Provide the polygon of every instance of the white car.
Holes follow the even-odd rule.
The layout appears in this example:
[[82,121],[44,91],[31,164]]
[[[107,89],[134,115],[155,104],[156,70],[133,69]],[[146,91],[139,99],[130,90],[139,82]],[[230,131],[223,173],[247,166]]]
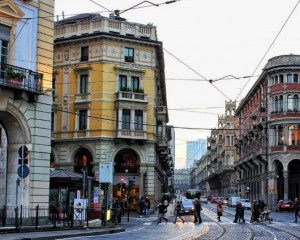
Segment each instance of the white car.
[[207,197],[204,196],[200,198],[201,203],[208,203]]
[[247,209],[251,209],[251,201],[248,199],[242,199],[240,200],[241,202],[243,207]]

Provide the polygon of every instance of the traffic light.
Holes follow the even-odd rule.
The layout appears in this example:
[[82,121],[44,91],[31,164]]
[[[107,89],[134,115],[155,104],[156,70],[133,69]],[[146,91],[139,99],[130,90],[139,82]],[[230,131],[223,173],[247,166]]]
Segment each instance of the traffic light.
[[134,185],[135,185],[135,181],[130,179],[129,180],[129,184],[128,185],[129,191],[132,190]]

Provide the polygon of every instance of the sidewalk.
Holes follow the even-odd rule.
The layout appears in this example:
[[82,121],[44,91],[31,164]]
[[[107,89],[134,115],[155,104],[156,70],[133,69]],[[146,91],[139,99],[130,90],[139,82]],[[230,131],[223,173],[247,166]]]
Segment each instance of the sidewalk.
[[[138,213],[134,212],[130,212],[129,222],[127,222],[127,211],[121,221],[122,222],[113,227],[105,227],[85,229],[56,229],[36,231],[31,232],[11,233],[0,233],[0,239],[11,240],[30,240],[28,239],[37,240],[49,240],[66,238],[70,238],[86,236],[92,236],[124,232],[126,228],[132,227],[142,221],[140,220],[146,219],[146,217],[140,218]],[[150,216],[157,216],[157,212],[153,212]]]

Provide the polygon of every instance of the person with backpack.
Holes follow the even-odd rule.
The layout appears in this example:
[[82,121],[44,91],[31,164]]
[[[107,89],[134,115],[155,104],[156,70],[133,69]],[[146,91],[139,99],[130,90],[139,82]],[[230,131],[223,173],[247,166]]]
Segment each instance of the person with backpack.
[[220,219],[222,215],[223,211],[222,203],[223,202],[219,201],[217,207],[217,215],[218,217],[217,218],[219,222],[222,220]]

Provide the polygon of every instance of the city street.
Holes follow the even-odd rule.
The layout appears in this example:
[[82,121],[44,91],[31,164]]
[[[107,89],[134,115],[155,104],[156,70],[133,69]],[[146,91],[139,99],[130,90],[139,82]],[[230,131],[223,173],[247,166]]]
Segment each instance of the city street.
[[[168,218],[168,223],[163,222],[157,225],[157,218],[153,215],[148,218],[137,218],[135,219],[138,223],[134,226],[127,227],[125,232],[120,233],[89,237],[87,239],[170,239],[175,240],[184,239],[205,239],[209,240],[218,239],[228,239],[232,240],[249,239],[274,239],[287,240],[300,239],[300,223],[294,223],[293,213],[279,213],[273,212],[269,215],[273,218],[273,224],[265,223],[248,223],[251,215],[250,210],[245,210],[245,217],[246,223],[233,223],[235,209],[225,206],[224,207],[224,212],[221,222],[217,222],[216,215],[216,204],[204,204],[202,214],[203,224],[193,224],[193,216],[189,215],[182,216],[187,221],[183,224],[180,220],[175,224],[173,223],[174,218],[172,213]],[[71,239],[86,239],[87,237],[76,237]]]

